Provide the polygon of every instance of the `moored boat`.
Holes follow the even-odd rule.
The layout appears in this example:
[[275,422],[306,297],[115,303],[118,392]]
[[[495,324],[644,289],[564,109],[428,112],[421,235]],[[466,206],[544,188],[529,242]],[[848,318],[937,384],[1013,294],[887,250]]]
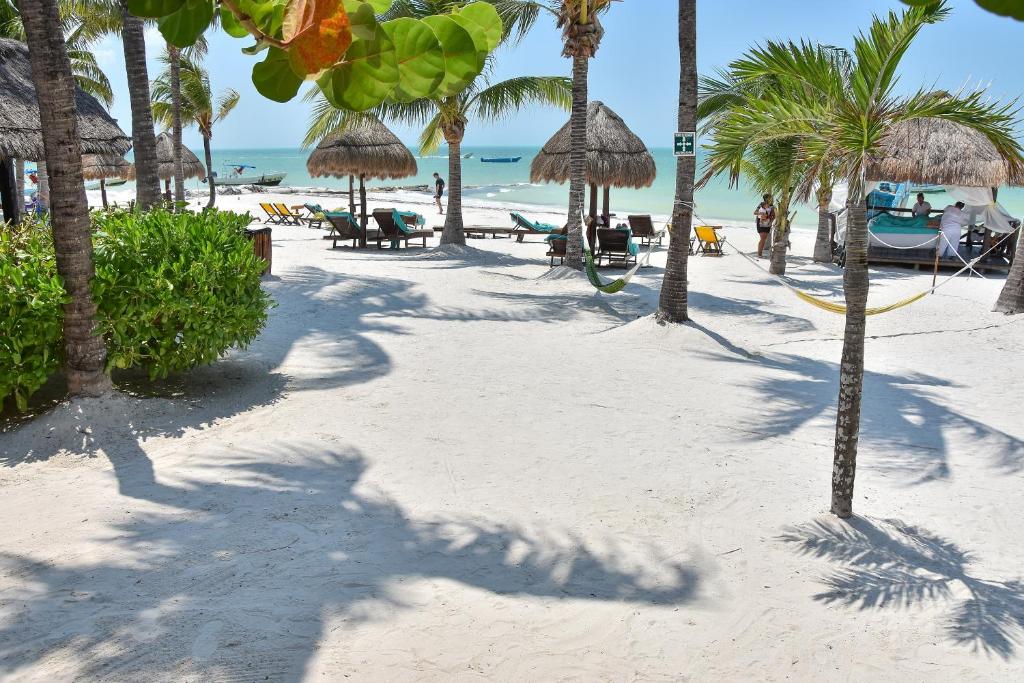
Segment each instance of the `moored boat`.
[[480,162],[489,163],[517,163],[522,159],[521,155],[516,157],[482,157]]
[[[218,186],[240,186],[245,185],[276,186],[280,184],[287,174],[283,172],[255,173],[256,167],[252,165],[244,164],[226,163],[222,165],[227,171],[222,175],[218,174],[215,179]],[[254,171],[247,174],[247,170]]]

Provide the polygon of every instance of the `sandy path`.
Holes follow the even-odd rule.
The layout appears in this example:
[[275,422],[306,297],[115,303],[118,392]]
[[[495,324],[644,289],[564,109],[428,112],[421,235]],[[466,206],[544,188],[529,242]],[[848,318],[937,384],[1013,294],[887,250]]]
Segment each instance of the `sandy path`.
[[[101,679],[120,680],[692,680],[1013,680],[1021,678],[1024,602],[1019,518],[1024,508],[1024,435],[1020,391],[1024,322],[987,313],[1001,282],[961,279],[910,308],[872,320],[857,509],[864,516],[845,526],[826,515],[841,318],[804,305],[735,256],[692,261],[694,327],[667,330],[652,323],[665,252],[622,295],[597,296],[585,282],[548,278],[543,244],[479,240],[459,259],[423,252],[331,251],[307,228],[274,228],[274,275],[266,284],[278,303],[267,330],[252,347],[172,384],[178,399],[116,400],[58,411],[0,439],[0,513],[9,521],[0,544],[0,675],[13,680]],[[836,271],[809,263],[810,235],[800,233],[790,277],[822,294],[838,292]],[[872,301],[890,301],[926,287],[930,275],[894,270],[877,273]],[[497,221],[498,209],[471,209],[469,221]],[[729,238],[746,245],[750,234],[731,229]]]

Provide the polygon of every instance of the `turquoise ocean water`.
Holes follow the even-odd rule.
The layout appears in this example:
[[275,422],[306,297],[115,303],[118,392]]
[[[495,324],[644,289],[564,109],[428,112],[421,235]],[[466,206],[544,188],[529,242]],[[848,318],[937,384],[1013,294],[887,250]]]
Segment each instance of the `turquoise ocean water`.
[[[463,160],[464,197],[468,199],[562,207],[567,205],[568,185],[529,183],[530,163],[540,147],[463,147],[463,154],[473,154],[472,158]],[[228,162],[253,164],[261,172],[282,171],[288,174],[282,184],[288,186],[347,188],[347,179],[313,178],[308,175],[305,165],[309,151],[296,149],[231,149],[213,151],[214,166],[218,173],[224,173],[221,163]],[[652,149],[658,171],[657,178],[652,187],[637,190],[612,188],[610,210],[621,215],[629,213],[671,214],[675,184],[675,159],[670,149]],[[696,194],[697,214],[707,218],[726,219],[740,224],[751,223],[753,210],[760,199],[757,192],[744,185],[737,189],[730,189],[724,178],[717,178]],[[398,180],[369,182],[367,186],[432,184],[432,173],[436,171],[447,180],[448,164],[445,147],[433,155],[417,158],[419,170],[417,176]],[[1002,189],[999,200],[1015,216],[1024,216],[1024,189]],[[795,223],[801,227],[816,227],[816,208],[797,205]],[[522,156],[522,161],[512,164],[481,163],[480,157]],[[940,208],[950,202],[943,193],[927,197],[934,207]],[[188,183],[189,188],[205,187],[193,180]],[[194,150],[201,159],[202,150]]]

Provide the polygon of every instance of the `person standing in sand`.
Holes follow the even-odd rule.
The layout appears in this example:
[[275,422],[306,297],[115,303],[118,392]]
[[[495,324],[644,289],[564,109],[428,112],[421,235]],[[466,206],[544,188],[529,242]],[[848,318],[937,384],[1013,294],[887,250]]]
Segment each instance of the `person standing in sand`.
[[754,214],[756,224],[756,228],[759,235],[759,241],[757,249],[757,256],[761,257],[767,240],[776,218],[776,213],[771,194],[764,194],[762,198],[763,200],[756,208]]
[[444,213],[441,202],[445,185],[445,182],[436,171],[433,175],[435,182],[435,201],[439,210],[439,214],[443,215]]

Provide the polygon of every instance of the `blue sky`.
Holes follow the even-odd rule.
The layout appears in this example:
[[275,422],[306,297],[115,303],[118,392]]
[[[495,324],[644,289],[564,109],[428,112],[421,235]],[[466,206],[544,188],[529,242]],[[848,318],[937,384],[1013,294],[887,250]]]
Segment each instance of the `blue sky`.
[[[611,106],[651,146],[668,147],[675,124],[678,63],[676,4],[673,0],[625,0],[614,5],[603,21],[607,34],[590,70],[590,96]],[[940,25],[926,27],[903,64],[901,87],[911,91],[920,86],[956,89],[966,84],[989,86],[993,97],[1008,100],[1024,92],[1024,76],[1017,51],[1024,36],[1024,24],[980,11],[972,0],[952,0],[953,16]],[[703,0],[698,3],[698,63],[702,74],[727,63],[754,43],[769,38],[809,38],[822,43],[850,46],[854,29],[867,26],[869,14],[903,9],[898,0]],[[307,126],[309,106],[298,99],[283,105],[262,98],[251,85],[250,72],[256,58],[241,54],[240,48],[248,43],[212,33],[207,64],[215,91],[230,86],[241,92],[240,105],[214,132],[214,148],[297,147]],[[495,79],[524,75],[570,75],[570,61],[560,56],[560,37],[552,22],[546,16],[520,44],[503,48],[498,55]],[[466,145],[540,145],[568,118],[566,112],[534,107],[496,125],[470,121],[465,141]],[[116,99],[111,112],[127,131],[131,124],[120,41],[110,37],[96,47],[97,56],[114,85]],[[147,32],[151,79],[159,72],[154,58],[163,44],[155,28]],[[397,126],[393,127],[406,143],[415,143],[417,131]],[[186,131],[185,143],[196,149],[202,143],[195,130]]]

